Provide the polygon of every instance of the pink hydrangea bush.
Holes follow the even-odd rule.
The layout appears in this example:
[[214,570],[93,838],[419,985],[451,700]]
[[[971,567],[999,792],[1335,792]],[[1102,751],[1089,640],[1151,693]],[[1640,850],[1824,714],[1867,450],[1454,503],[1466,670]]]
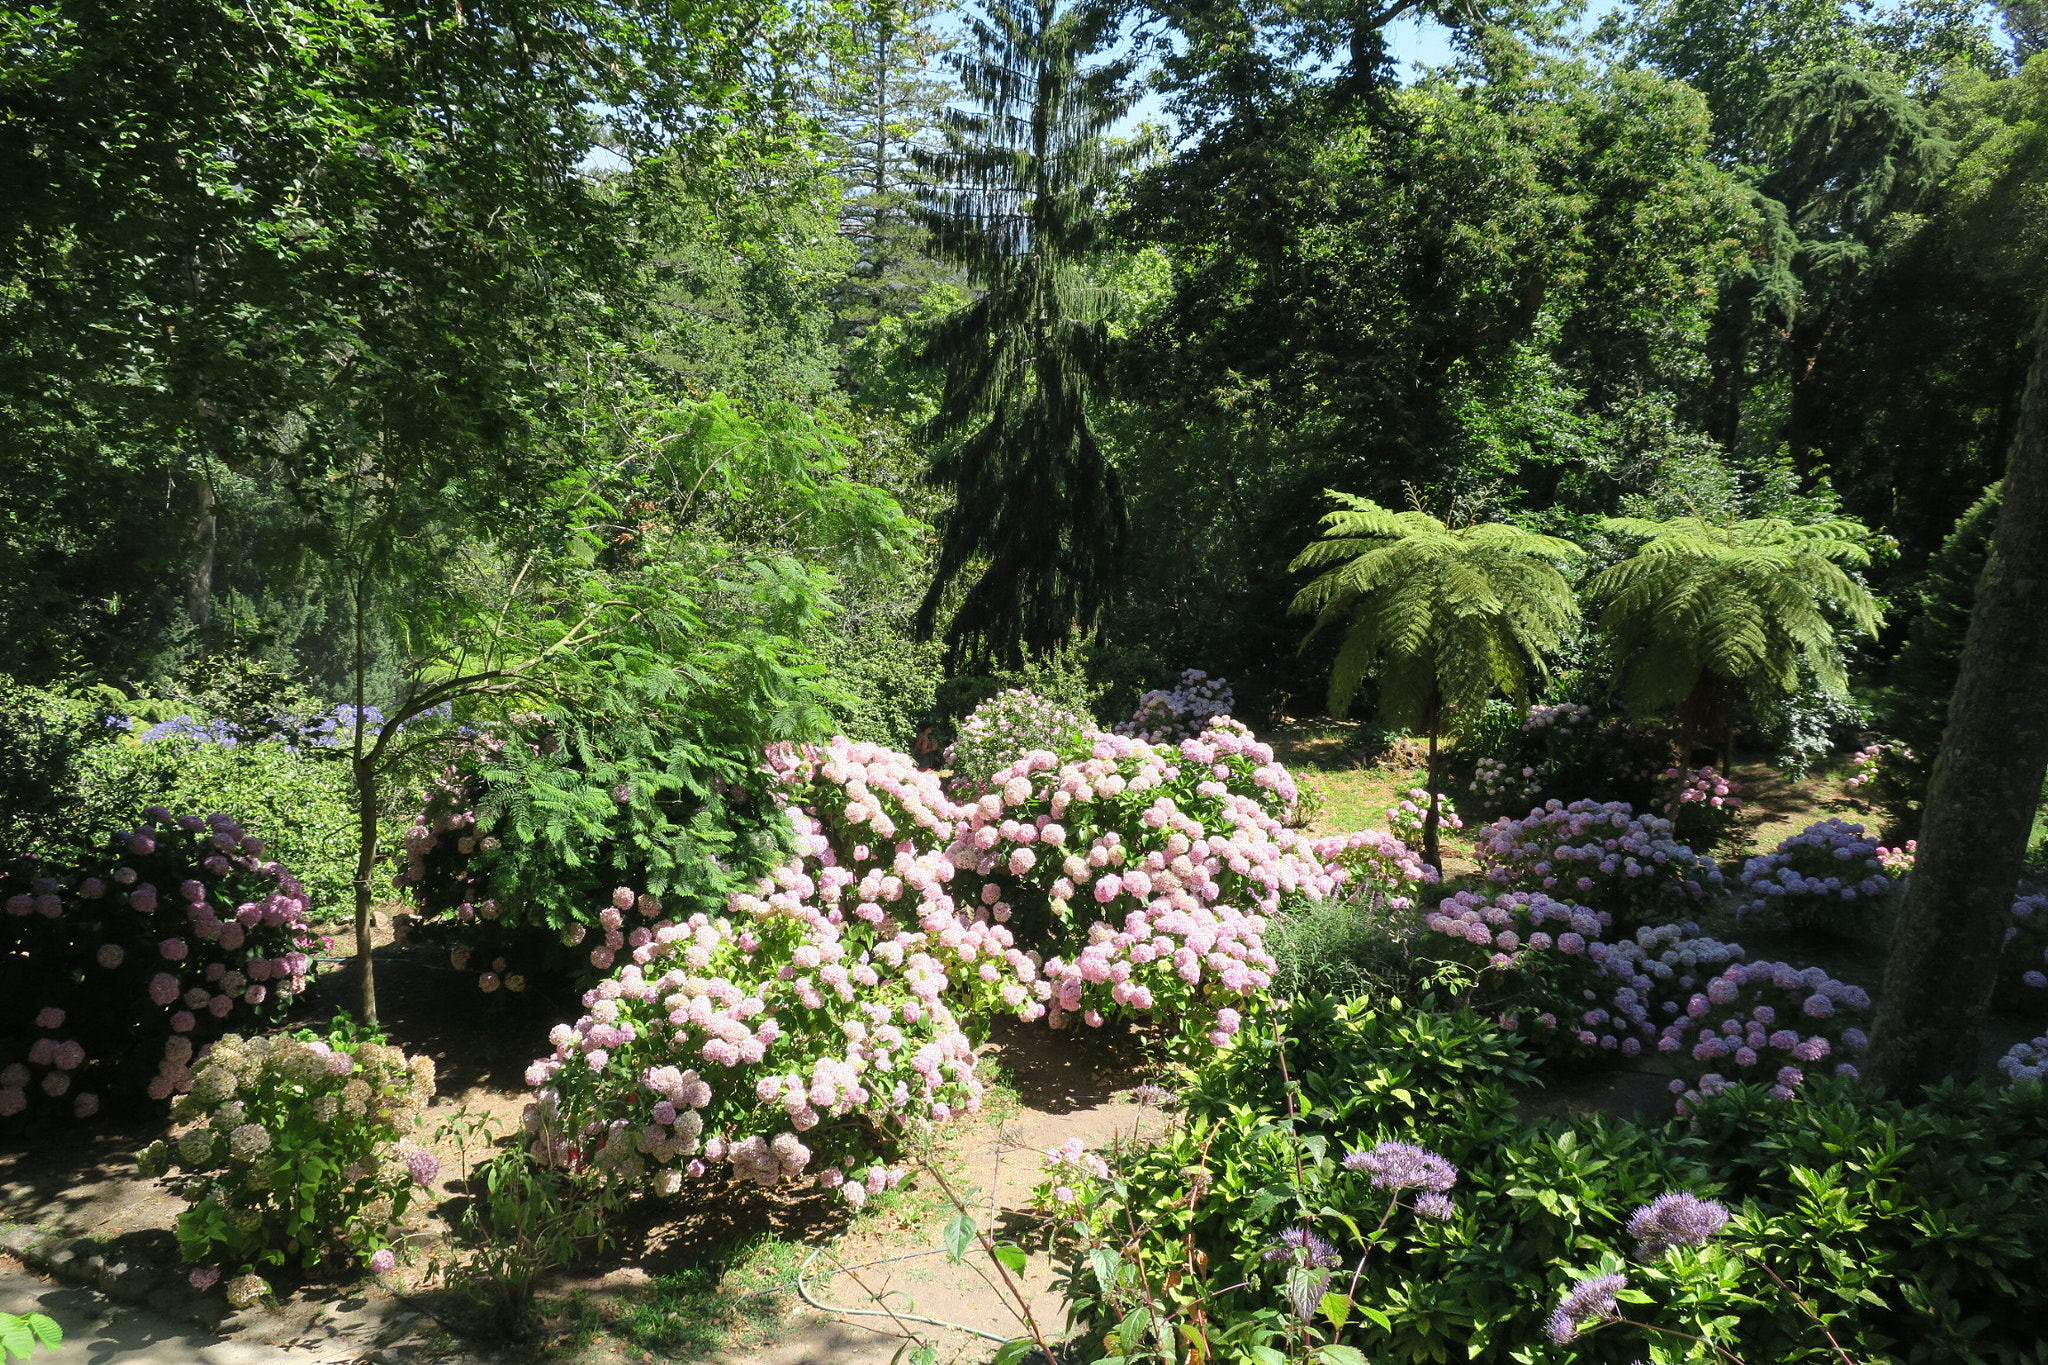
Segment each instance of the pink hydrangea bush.
[[1602,718],[1589,706],[1571,702],[1533,705],[1519,713],[1503,704],[1490,708],[1478,731],[1461,746],[1474,765],[1470,789],[1482,808],[1494,813],[1513,814],[1553,796],[1562,801],[1581,798],[1626,801],[1636,809],[1660,808],[1669,783],[1660,776],[1672,767],[1677,753],[1671,734],[1661,727],[1644,727],[1619,717]]
[[1765,1083],[1776,1100],[1792,1099],[1808,1075],[1822,1071],[1856,1077],[1855,1058],[1867,1048],[1867,1034],[1848,1020],[1869,1011],[1871,999],[1863,988],[1834,979],[1818,966],[1799,969],[1779,961],[1730,964],[1682,1001],[1667,1000],[1659,1007],[1667,1017],[1659,1030],[1657,1049],[1671,1056],[1680,1073],[1671,1088],[1680,1096],[1679,1111],[1734,1082]]
[[1219,717],[1198,737],[1170,747],[1098,731],[1087,757],[1062,763],[1037,753],[1000,772],[1001,787],[965,807],[947,854],[976,898],[1010,907],[1021,946],[1045,955],[1033,995],[1054,1028],[1076,1015],[1091,1028],[1114,1018],[1178,1019],[1185,1030],[1224,1042],[1270,986],[1273,962],[1263,943],[1268,921],[1289,900],[1321,901],[1333,894],[1341,880],[1317,860],[1312,842],[1286,825],[1299,797],[1292,776],[1242,724]]
[[[1424,830],[1429,802],[1429,792],[1425,787],[1409,788],[1403,799],[1387,809],[1388,829],[1393,836],[1412,847],[1424,843]],[[1439,800],[1439,829],[1446,831],[1458,831],[1464,829],[1464,822],[1447,801]]]
[[949,978],[924,928],[822,909],[817,882],[792,865],[756,893],[737,896],[724,914],[663,925],[628,965],[584,996],[585,1014],[551,1033],[555,1051],[528,1070],[539,1093],[525,1115],[533,1158],[550,1167],[596,1173],[636,1190],[673,1194],[684,1182],[724,1168],[762,1185],[809,1180],[857,1204],[895,1178],[880,1158],[894,1141],[978,1108],[983,1094],[972,1047],[948,1003]]
[[57,875],[0,876],[0,939],[0,1124],[90,1117],[111,1101],[165,1100],[192,1087],[192,1064],[208,1043],[232,1028],[260,1026],[278,1018],[304,988],[313,967],[304,889],[286,869],[266,857],[262,841],[225,814],[174,816],[152,806],[139,826],[112,839],[109,851],[88,865]]
[[301,1271],[350,1263],[388,1266],[410,1203],[438,1177],[438,1158],[410,1141],[434,1092],[435,1070],[430,1057],[408,1055],[345,1027],[325,1037],[313,1032],[245,1038],[231,1033],[216,1041],[194,1072],[192,1089],[173,1104],[174,1133],[137,1155],[144,1176],[165,1179],[189,1204],[176,1223],[183,1259],[200,1265],[192,1283],[212,1285],[222,1267],[286,1266]]
[[1893,886],[1878,857],[1879,844],[1859,825],[1831,817],[1813,824],[1782,841],[1773,852],[1748,858],[1740,874],[1741,897],[1736,913],[1743,922],[1792,929],[1841,929],[1860,921]]
[[1625,925],[1652,921],[1701,903],[1723,885],[1723,875],[1713,859],[1676,840],[1670,820],[1650,814],[1638,815],[1624,802],[1550,801],[1520,819],[1502,818],[1480,830],[1475,851],[1486,878],[1506,889],[1545,893],[1606,912]]
[[1675,765],[1663,771],[1656,809],[1673,823],[1673,837],[1690,846],[1703,848],[1715,845],[1736,827],[1743,804],[1741,784],[1729,775],[1718,772],[1711,764],[1697,769]]
[[1215,717],[1227,716],[1235,704],[1234,692],[1223,678],[1210,676],[1201,669],[1187,669],[1173,688],[1149,690],[1140,696],[1131,718],[1112,727],[1114,732],[1156,743],[1173,744],[1200,735]]

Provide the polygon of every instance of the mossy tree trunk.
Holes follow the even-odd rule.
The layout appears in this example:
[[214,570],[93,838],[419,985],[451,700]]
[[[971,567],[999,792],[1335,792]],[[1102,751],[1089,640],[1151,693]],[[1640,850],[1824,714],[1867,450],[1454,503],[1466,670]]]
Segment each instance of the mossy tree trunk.
[[2036,325],[2036,351],[2004,484],[2004,499],[1965,638],[1947,725],[1929,783],[1917,862],[1897,924],[1867,1067],[1870,1079],[1892,1092],[1911,1093],[1942,1079],[1972,1073],[2027,840],[2048,762],[2048,305]]

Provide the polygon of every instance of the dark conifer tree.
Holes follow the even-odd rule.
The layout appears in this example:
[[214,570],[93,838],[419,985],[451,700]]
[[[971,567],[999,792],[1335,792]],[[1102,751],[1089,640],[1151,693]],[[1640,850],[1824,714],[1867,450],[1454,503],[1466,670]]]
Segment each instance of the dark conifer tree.
[[[1054,0],[988,0],[984,15],[971,17],[957,67],[966,107],[947,111],[944,150],[916,156],[933,183],[924,208],[937,252],[965,268],[977,293],[974,301],[929,326],[918,357],[943,378],[943,393],[928,430],[942,445],[929,477],[956,499],[943,524],[935,575],[916,622],[928,639],[947,606],[954,608],[945,635],[954,661],[1015,666],[1026,656],[1046,653],[1096,621],[1110,593],[1128,533],[1122,491],[1089,423],[1089,400],[1103,373],[1107,340],[1102,292],[1091,283],[1088,266],[1107,248],[1104,191],[1140,149],[1106,135],[1136,102],[1128,59],[1088,63],[1115,35],[1114,15],[1092,3],[1061,9]],[[951,588],[972,576],[956,603]]]

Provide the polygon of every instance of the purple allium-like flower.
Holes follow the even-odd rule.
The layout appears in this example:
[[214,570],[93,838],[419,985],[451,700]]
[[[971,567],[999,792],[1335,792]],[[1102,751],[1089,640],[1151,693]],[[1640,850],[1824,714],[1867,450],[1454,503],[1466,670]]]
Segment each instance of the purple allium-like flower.
[[1453,1217],[1455,1210],[1453,1202],[1447,1195],[1432,1192],[1419,1195],[1415,1202],[1414,1210],[1417,1215],[1441,1221],[1448,1221]]
[[1546,1323],[1546,1333],[1555,1344],[1566,1344],[1575,1339],[1586,1321],[1593,1318],[1610,1319],[1618,1316],[1617,1293],[1628,1285],[1626,1276],[1615,1274],[1581,1281],[1568,1292]]
[[1640,1242],[1639,1252],[1646,1259],[1652,1259],[1675,1247],[1702,1245],[1721,1230],[1729,1220],[1728,1210],[1718,1202],[1700,1199],[1690,1194],[1673,1192],[1666,1194],[1637,1210],[1628,1224],[1628,1232]]
[[1325,1268],[1336,1265],[1340,1259],[1331,1244],[1312,1231],[1301,1227],[1292,1227],[1283,1232],[1277,1240],[1262,1253],[1262,1259],[1271,1262],[1287,1260],[1312,1268]]
[[1347,1170],[1370,1172],[1374,1186],[1395,1190],[1414,1188],[1438,1194],[1448,1191],[1458,1178],[1455,1167],[1442,1157],[1411,1144],[1385,1140],[1369,1151],[1349,1153],[1342,1162]]

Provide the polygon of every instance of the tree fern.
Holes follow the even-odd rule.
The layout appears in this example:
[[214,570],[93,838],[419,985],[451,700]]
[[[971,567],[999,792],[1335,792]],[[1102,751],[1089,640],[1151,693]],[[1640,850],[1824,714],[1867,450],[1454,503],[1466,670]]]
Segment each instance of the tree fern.
[[1877,601],[1845,568],[1868,565],[1867,529],[1843,518],[1804,526],[1770,517],[1719,525],[1694,516],[1660,522],[1635,518],[1607,519],[1608,530],[1644,541],[1632,557],[1601,572],[1586,586],[1589,599],[1601,604],[1600,625],[1615,650],[1623,697],[1638,715],[1675,709],[1694,735],[1715,733],[1733,696],[1752,688],[1796,689],[1804,672],[1835,696],[1848,688],[1836,621],[1873,636],[1883,619]]
[[1339,509],[1324,516],[1324,537],[1305,548],[1292,563],[1295,570],[1325,569],[1294,598],[1292,612],[1316,614],[1310,637],[1334,623],[1348,623],[1329,682],[1328,705],[1332,717],[1345,715],[1366,678],[1378,681],[1381,713],[1392,723],[1427,734],[1430,742],[1429,810],[1425,820],[1425,858],[1439,865],[1437,744],[1442,734],[1475,715],[1482,703],[1495,694],[1525,698],[1530,680],[1544,674],[1543,651],[1554,648],[1577,613],[1572,590],[1555,565],[1583,553],[1570,542],[1495,522],[1454,528],[1424,511],[1393,512],[1361,497],[1330,492]]

